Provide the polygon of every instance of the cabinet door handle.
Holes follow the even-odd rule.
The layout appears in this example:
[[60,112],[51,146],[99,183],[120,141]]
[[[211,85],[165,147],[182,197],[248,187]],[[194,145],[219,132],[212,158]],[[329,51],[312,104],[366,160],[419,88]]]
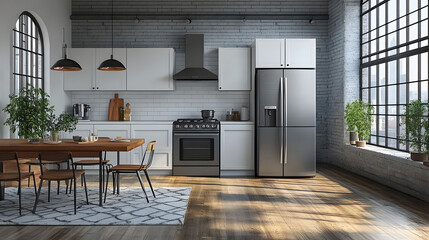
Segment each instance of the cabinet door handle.
[[99,88],[100,87],[95,88],[98,90]]
[[96,87],[91,88],[94,90],[95,88]]

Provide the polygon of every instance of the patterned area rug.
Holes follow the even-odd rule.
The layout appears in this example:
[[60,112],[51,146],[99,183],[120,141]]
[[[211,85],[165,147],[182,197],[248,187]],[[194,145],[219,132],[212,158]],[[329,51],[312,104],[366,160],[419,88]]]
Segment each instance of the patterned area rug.
[[34,188],[23,188],[22,213],[19,217],[17,188],[6,188],[5,200],[0,202],[0,225],[183,225],[191,189],[190,187],[172,187],[154,188],[156,196],[156,198],[153,197],[149,188],[146,188],[149,198],[150,203],[147,203],[141,188],[139,187],[121,187],[120,195],[113,195],[110,187],[107,197],[106,202],[102,207],[98,206],[98,187],[88,187],[89,206],[86,204],[84,188],[79,186],[77,189],[77,215],[73,214],[73,194],[65,194],[65,188],[61,188],[60,194],[58,196],[56,188],[51,189],[51,201],[47,203],[47,188],[42,188],[40,200],[35,214],[31,213],[35,198]]

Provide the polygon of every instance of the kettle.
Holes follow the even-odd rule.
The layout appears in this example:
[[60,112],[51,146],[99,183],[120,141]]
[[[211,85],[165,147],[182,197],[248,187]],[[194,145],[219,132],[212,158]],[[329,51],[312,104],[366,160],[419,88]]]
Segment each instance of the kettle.
[[73,113],[74,117],[78,120],[89,120],[89,112],[91,108],[90,109],[90,105],[86,104],[74,104],[73,107]]

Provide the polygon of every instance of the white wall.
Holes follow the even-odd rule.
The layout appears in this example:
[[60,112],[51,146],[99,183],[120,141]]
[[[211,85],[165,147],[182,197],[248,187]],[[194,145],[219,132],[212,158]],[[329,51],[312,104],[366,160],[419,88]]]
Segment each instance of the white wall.
[[[20,14],[24,11],[28,11],[34,15],[41,26],[44,39],[45,53],[45,89],[51,96],[51,103],[54,105],[57,112],[62,112],[71,102],[71,96],[63,91],[63,76],[62,72],[56,72],[49,69],[52,64],[62,57],[62,29],[64,28],[66,32],[66,41],[70,46],[71,33],[70,35],[71,23],[70,19],[71,11],[71,0],[1,0],[0,7],[0,90],[0,108],[3,109],[9,102],[8,96],[13,88],[12,81],[12,31]],[[0,138],[10,138],[9,128],[2,125],[8,116],[5,113],[0,111]]]

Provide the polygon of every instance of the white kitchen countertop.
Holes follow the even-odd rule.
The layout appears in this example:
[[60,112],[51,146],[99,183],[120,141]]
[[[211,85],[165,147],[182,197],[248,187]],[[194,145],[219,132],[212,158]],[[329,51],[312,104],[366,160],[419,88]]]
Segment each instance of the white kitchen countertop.
[[221,125],[252,125],[255,123],[252,121],[221,121],[223,120],[220,121]]
[[171,125],[173,121],[171,120],[150,120],[130,121],[108,121],[97,120],[93,121],[78,121],[78,124],[83,125],[91,125],[95,124],[100,125],[140,125],[138,124],[147,125]]

